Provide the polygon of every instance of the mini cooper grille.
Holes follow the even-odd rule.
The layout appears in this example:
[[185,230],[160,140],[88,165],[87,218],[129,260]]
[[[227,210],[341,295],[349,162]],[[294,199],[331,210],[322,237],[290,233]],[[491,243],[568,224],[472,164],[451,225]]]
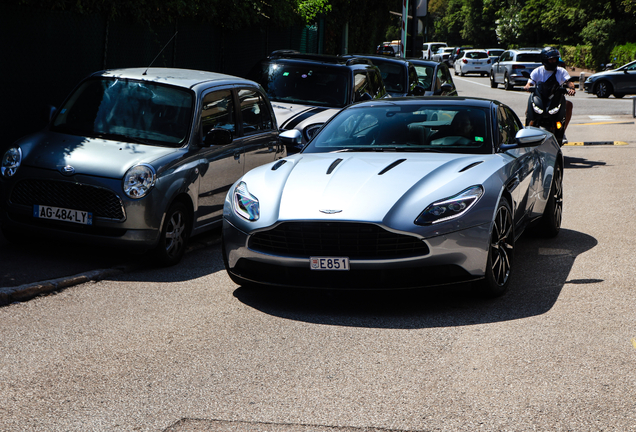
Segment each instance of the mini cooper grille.
[[13,190],[10,199],[13,204],[32,206],[37,205],[43,205],[92,212],[94,217],[98,217],[119,220],[124,220],[124,215],[121,200],[115,193],[106,189],[80,184],[60,181],[40,180],[29,179],[20,181]]
[[250,237],[250,248],[260,252],[280,255],[301,257],[318,256],[344,256],[354,259],[380,259],[401,258],[415,256],[422,256],[428,254],[429,250],[424,242],[415,237],[393,233],[375,225],[358,223],[302,222],[286,222],[271,230],[256,233]]

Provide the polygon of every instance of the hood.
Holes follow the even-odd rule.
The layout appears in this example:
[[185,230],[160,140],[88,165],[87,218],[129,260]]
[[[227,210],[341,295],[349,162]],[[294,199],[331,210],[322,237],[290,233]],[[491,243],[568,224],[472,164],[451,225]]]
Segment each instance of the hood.
[[320,124],[324,123],[341,110],[338,108],[324,107],[278,102],[272,102],[272,106],[280,129],[285,130],[289,130],[294,129],[303,130],[305,126],[312,124]]
[[317,220],[325,219],[382,221],[396,213],[404,215],[404,207],[413,207],[417,214],[433,201],[454,195],[471,186],[482,183],[488,175],[492,174],[492,167],[479,167],[495,160],[499,155],[469,155],[422,153],[399,153],[365,154],[329,153],[325,154],[299,154],[288,158],[274,170],[271,165],[258,168],[247,174],[244,178],[250,192],[264,202],[278,202],[278,214],[262,214],[264,225],[275,220],[296,220],[300,219]]
[[46,131],[29,136],[17,143],[23,150],[23,161],[24,165],[45,169],[59,171],[67,165],[73,166],[75,174],[79,174],[120,179],[130,167],[140,163],[150,163],[168,154],[180,151],[179,149],[107,140],[99,138],[91,138]]

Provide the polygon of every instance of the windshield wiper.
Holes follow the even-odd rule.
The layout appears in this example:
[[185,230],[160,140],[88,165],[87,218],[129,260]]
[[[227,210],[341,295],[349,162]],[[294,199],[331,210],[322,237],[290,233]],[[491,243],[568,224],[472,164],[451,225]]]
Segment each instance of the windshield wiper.
[[128,135],[109,133],[94,133],[93,136],[99,138],[107,139],[112,140],[116,140],[136,143],[143,144],[148,144],[148,142],[138,138],[129,136]]

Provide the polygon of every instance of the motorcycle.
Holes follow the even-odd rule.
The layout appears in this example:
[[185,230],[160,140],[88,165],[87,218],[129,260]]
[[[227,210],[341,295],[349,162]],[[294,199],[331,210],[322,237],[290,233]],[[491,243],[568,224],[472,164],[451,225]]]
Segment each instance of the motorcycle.
[[567,93],[567,84],[560,85],[546,81],[530,89],[531,94],[528,99],[528,104],[526,116],[526,125],[544,128],[554,134],[560,146],[563,146],[564,126],[566,118],[566,103],[565,96]]

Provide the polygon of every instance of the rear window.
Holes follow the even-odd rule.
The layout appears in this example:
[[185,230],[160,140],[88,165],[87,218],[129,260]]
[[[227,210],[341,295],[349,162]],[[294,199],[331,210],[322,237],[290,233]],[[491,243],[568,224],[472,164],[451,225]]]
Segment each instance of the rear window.
[[488,54],[485,52],[467,52],[465,56],[467,57],[465,58],[475,59],[488,58]]
[[536,54],[532,53],[534,54],[518,54],[517,57],[517,61],[520,62],[528,62],[539,63],[541,62],[540,55],[541,54]]

